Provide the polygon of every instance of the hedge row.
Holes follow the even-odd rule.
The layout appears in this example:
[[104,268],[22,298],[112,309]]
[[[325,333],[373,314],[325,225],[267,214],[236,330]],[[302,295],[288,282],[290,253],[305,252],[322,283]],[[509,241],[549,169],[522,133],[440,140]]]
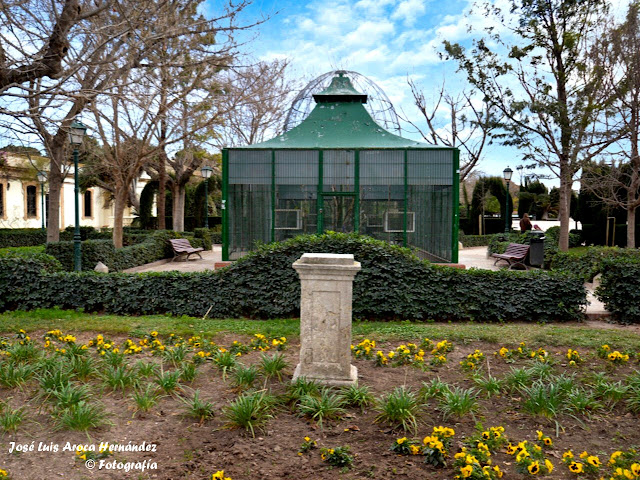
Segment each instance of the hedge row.
[[[47,238],[46,230],[38,228],[20,228],[18,229],[0,229],[0,248],[30,246],[45,245]],[[81,241],[102,239],[107,240],[112,239],[112,229],[105,229],[97,230],[93,227],[89,226],[80,226]],[[126,245],[132,245],[136,243],[142,243],[147,237],[156,231],[125,228],[123,236],[123,243]],[[218,244],[222,243],[220,232],[213,229],[195,229],[193,235],[196,238],[204,238],[204,234],[208,231],[210,240],[205,240],[205,244],[213,243]],[[60,233],[60,241],[73,241],[74,227],[69,226]]]
[[495,235],[467,235],[461,234],[459,236],[459,240],[464,247],[488,246]]
[[590,247],[585,250],[577,251],[559,252],[554,258],[553,269],[570,273],[578,276],[586,282],[592,281],[595,276],[604,271],[604,265],[617,261],[625,261],[628,259],[634,261],[640,259],[640,251],[637,249],[627,249],[615,247]]
[[527,272],[472,270],[463,270],[432,265],[417,258],[408,250],[366,237],[349,234],[328,234],[317,236],[302,236],[284,242],[262,246],[223,270],[192,273],[169,272],[134,274],[60,273],[40,272],[37,261],[20,262],[14,259],[0,259],[0,309],[25,309],[59,307],[120,314],[161,314],[201,316],[208,312],[211,317],[246,317],[263,318],[292,317],[299,314],[300,284],[292,263],[306,252],[352,253],[363,266],[354,281],[353,313],[355,317],[374,319],[512,321],[543,322],[582,319],[586,296],[581,280],[563,273],[536,271]]
[[[82,243],[82,270],[87,271],[93,270],[98,262],[102,262],[112,271],[119,271],[173,256],[172,250],[168,242],[169,238],[182,238],[181,233],[166,231],[159,231],[149,235],[130,235],[139,242],[116,250],[111,240],[88,240]],[[46,245],[46,253],[56,258],[65,270],[73,271],[73,264],[74,246],[73,242],[51,242]],[[206,241],[202,238],[187,237],[194,247],[205,247]]]
[[601,283],[596,292],[596,296],[604,303],[607,310],[612,313],[617,321],[624,323],[640,323],[640,288],[640,256],[636,254],[635,258],[630,257],[609,258],[602,260],[602,276]]

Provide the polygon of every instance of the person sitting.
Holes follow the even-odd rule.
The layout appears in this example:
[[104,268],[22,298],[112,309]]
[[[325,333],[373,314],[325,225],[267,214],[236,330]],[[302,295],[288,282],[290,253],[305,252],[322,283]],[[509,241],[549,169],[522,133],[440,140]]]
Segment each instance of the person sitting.
[[533,228],[531,222],[527,213],[524,213],[524,214],[519,223],[520,227],[520,231],[523,232],[529,231]]

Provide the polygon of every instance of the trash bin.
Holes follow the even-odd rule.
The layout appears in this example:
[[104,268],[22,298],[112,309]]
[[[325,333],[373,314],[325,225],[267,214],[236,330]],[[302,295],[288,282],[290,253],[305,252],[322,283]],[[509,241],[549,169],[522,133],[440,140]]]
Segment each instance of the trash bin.
[[544,243],[545,237],[543,232],[539,232],[532,231],[532,237],[530,241],[529,262],[531,266],[542,267],[544,260]]

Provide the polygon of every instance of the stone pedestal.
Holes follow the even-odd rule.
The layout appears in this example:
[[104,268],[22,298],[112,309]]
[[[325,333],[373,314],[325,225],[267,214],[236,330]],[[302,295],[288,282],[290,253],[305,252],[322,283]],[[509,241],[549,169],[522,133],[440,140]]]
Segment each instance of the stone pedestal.
[[357,368],[351,364],[352,289],[353,279],[361,267],[351,254],[306,253],[292,265],[298,273],[301,281],[301,304],[300,327],[301,339],[300,362],[295,369],[293,380],[301,376],[325,385],[341,386],[354,384],[357,380]]

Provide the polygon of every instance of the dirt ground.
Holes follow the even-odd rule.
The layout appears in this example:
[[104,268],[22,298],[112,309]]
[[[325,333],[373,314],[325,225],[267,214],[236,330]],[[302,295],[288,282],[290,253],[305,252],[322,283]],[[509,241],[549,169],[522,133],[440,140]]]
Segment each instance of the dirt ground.
[[[208,363],[199,367],[199,374],[194,382],[186,387],[183,394],[188,395],[192,389],[199,389],[203,398],[216,404],[216,416],[202,425],[185,416],[183,403],[174,396],[164,396],[148,414],[135,414],[130,392],[111,392],[94,381],[95,399],[104,404],[113,425],[84,433],[53,430],[53,423],[44,403],[34,399],[38,384],[33,379],[20,389],[0,389],[0,398],[13,407],[27,405],[27,419],[15,434],[5,434],[0,437],[0,468],[8,471],[12,479],[31,480],[62,478],[77,480],[90,479],[167,479],[204,480],[220,469],[234,480],[263,479],[329,479],[392,478],[445,480],[454,478],[454,468],[435,468],[425,464],[420,456],[398,456],[388,449],[401,436],[412,436],[375,422],[376,412],[370,408],[362,412],[353,408],[341,421],[326,422],[323,429],[283,407],[255,438],[243,430],[226,428],[221,408],[237,396],[227,380],[223,381],[219,371]],[[486,427],[502,425],[508,438],[514,441],[535,440],[537,430],[542,430],[554,439],[554,447],[550,454],[556,467],[549,479],[575,478],[561,463],[562,453],[567,449],[598,454],[605,463],[612,451],[640,446],[640,416],[629,413],[622,404],[612,410],[586,417],[561,416],[555,419],[532,416],[521,411],[519,399],[515,394],[480,399],[480,409],[476,415],[444,420],[433,399],[422,408],[416,439],[429,435],[434,426],[444,425],[455,429],[450,460],[465,438],[473,433],[477,421]],[[445,365],[423,371],[414,367],[375,367],[372,360],[353,359],[359,374],[359,384],[369,386],[376,397],[389,392],[396,386],[407,385],[417,392],[422,383],[435,378],[467,388],[474,385],[458,363],[476,348],[484,352],[492,376],[501,377],[513,367],[530,365],[526,359],[509,365],[493,354],[500,347],[492,344],[456,344]],[[67,442],[71,444],[98,444],[104,442],[134,445],[151,444],[156,451],[116,453],[108,462],[150,462],[154,469],[128,471],[89,469],[77,459],[74,451],[61,451]],[[317,449],[299,456],[299,450],[305,436],[317,440],[319,447],[349,446],[356,457],[352,468],[342,471],[323,462]],[[606,361],[596,357],[594,352],[580,351],[587,361],[576,368],[568,368],[564,355],[568,346],[549,349],[550,354],[556,361],[554,372],[575,372],[580,379],[595,371],[606,371]],[[282,393],[298,360],[299,345],[292,343],[285,352],[288,366],[283,382],[270,384],[275,393]],[[515,472],[513,457],[498,452],[493,459],[505,472],[505,478],[524,478]],[[636,362],[609,370],[611,379],[620,379],[639,367]],[[23,445],[35,445],[34,451],[9,453],[12,442]],[[259,361],[260,354],[254,351],[239,358],[245,365]],[[228,345],[234,340],[249,341],[248,337],[229,336],[215,339],[220,345]],[[131,363],[141,359],[158,361],[145,353],[131,358]],[[58,445],[59,452],[40,451],[44,445]],[[390,342],[379,346],[387,352],[401,342]],[[78,341],[86,342],[92,335],[79,335]],[[111,337],[120,344],[126,338]],[[405,339],[419,343],[421,339]]]

